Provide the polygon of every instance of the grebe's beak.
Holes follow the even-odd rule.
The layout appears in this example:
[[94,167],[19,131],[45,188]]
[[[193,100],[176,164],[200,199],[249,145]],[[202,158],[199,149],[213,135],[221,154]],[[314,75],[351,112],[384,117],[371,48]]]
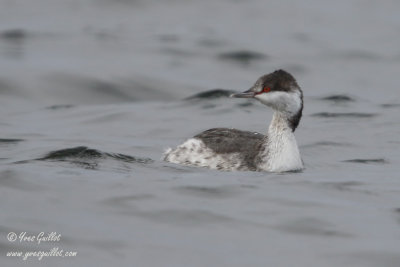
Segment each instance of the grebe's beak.
[[230,97],[241,98],[253,98],[256,94],[256,92],[254,92],[254,88],[253,87],[248,90],[241,93],[237,93],[230,95]]

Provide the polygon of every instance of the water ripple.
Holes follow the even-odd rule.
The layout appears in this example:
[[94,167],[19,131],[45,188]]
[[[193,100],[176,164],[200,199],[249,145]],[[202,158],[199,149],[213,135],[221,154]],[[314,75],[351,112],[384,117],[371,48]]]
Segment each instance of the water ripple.
[[243,65],[248,65],[254,61],[256,61],[268,59],[268,56],[262,53],[246,50],[240,50],[238,51],[234,51],[222,53],[218,55],[218,58],[222,60],[226,60]]
[[[144,164],[148,164],[153,162],[153,160],[149,158],[140,157],[136,157],[128,155],[116,153],[103,152],[98,150],[89,148],[84,146],[80,146],[78,147],[68,148],[49,152],[48,154],[41,158],[35,159],[41,161],[66,162],[82,168],[96,170],[100,168],[100,164],[103,163],[105,164],[111,160],[123,165],[117,169],[128,171],[132,168],[130,164],[137,164],[135,163]],[[16,162],[19,163],[25,163],[30,161]]]
[[342,162],[356,163],[369,164],[373,163],[374,164],[383,164],[388,163],[385,159],[379,158],[375,159],[355,159],[345,160]]
[[379,114],[373,113],[367,113],[353,112],[345,113],[327,112],[322,112],[318,113],[315,113],[311,115],[315,117],[332,118],[340,118],[344,117],[351,118],[369,118],[377,116]]
[[237,92],[236,91],[223,89],[213,89],[211,90],[210,90],[198,93],[188,97],[184,99],[187,100],[191,100],[198,99],[196,100],[209,99],[214,99],[219,98],[228,97],[232,94]]

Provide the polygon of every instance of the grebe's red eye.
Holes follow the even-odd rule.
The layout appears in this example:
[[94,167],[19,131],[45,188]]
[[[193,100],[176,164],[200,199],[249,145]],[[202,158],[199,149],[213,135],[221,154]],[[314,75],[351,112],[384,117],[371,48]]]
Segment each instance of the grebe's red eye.
[[270,92],[271,90],[271,88],[269,87],[264,87],[263,90],[263,92]]
[[262,94],[263,93],[267,93],[271,91],[271,88],[267,86],[265,86],[261,91],[256,93],[256,95]]

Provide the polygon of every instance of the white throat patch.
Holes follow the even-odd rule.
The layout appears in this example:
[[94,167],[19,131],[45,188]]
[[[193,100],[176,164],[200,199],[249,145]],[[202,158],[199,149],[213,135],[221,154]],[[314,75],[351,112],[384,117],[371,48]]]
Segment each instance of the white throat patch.
[[301,92],[297,90],[296,91],[290,92],[276,91],[272,91],[268,93],[264,93],[256,95],[255,98],[264,104],[282,113],[295,114],[301,109]]

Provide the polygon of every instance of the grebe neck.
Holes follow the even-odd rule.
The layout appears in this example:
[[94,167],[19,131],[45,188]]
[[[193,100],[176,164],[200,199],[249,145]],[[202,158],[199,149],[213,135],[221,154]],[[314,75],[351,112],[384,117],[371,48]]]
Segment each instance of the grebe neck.
[[279,111],[275,111],[269,127],[268,132],[259,155],[259,169],[274,172],[281,172],[287,170],[299,170],[303,168],[303,164],[301,159],[300,154],[294,134],[293,119],[293,115],[285,113]]

